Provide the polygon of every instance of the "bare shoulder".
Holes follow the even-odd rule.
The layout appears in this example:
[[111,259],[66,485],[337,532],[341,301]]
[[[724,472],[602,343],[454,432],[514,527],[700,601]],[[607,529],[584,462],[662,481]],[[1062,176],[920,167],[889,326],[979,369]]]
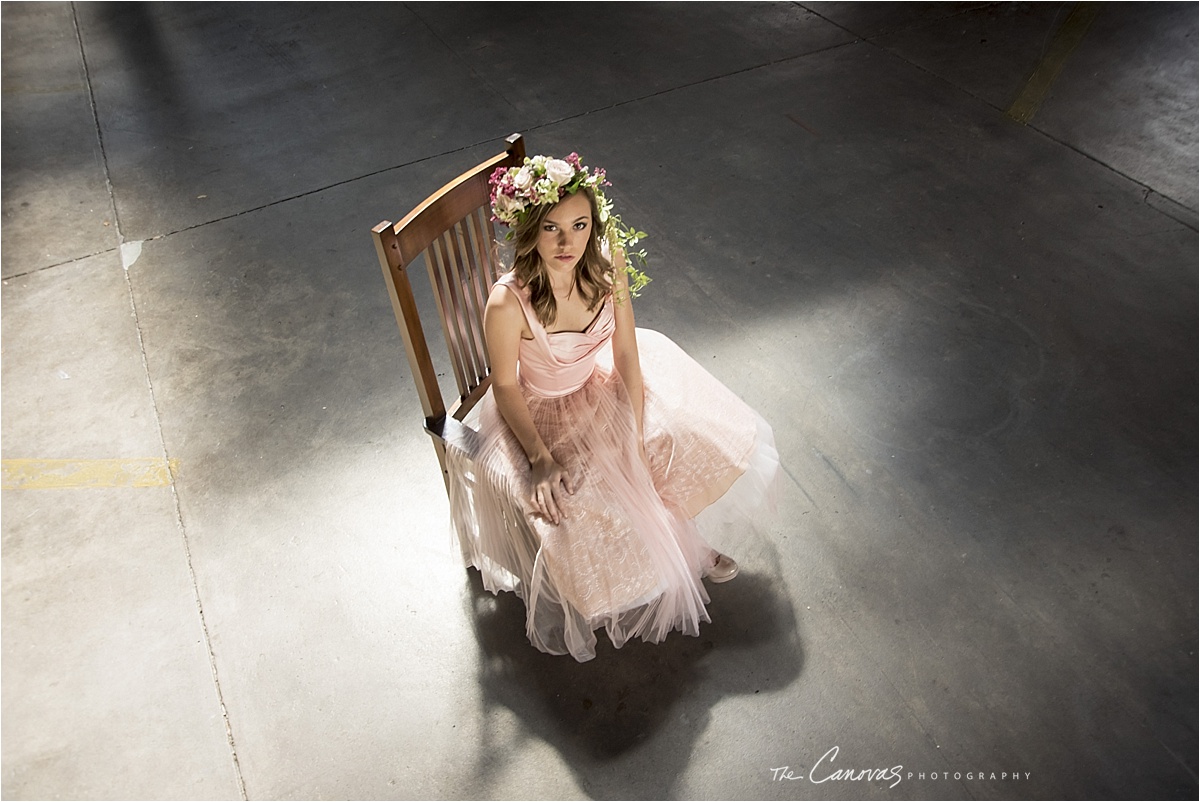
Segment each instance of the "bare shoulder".
[[492,287],[485,307],[488,313],[498,315],[505,318],[511,317],[514,313],[518,315],[523,315],[520,302],[514,293],[503,284],[497,283]]
[[491,291],[485,309],[485,328],[491,332],[514,331],[519,332],[523,336],[530,336],[523,309],[520,301],[510,289],[501,284],[495,284]]

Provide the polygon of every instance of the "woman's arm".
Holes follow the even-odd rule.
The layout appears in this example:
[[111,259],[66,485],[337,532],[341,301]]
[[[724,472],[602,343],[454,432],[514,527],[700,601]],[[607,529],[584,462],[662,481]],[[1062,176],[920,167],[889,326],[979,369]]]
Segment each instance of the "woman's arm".
[[538,432],[518,384],[517,363],[522,335],[528,331],[520,301],[507,288],[497,285],[492,290],[485,309],[484,324],[486,343],[492,367],[492,390],[498,409],[526,453],[532,469],[530,502],[538,513],[557,524],[561,518],[558,504],[564,488],[567,493],[575,492],[571,479],[551,454]]
[[639,442],[644,451],[644,428],[643,423],[644,401],[643,382],[636,339],[634,314],[632,308],[632,300],[628,287],[628,277],[624,269],[626,264],[624,251],[618,248],[613,255],[614,281],[613,285],[614,299],[615,330],[613,338],[613,349],[614,363],[628,391],[634,412]]

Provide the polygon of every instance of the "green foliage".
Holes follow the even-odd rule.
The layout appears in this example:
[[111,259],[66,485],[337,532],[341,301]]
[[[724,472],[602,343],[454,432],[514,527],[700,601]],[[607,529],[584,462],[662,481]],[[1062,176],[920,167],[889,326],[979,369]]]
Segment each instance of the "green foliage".
[[647,236],[645,232],[631,228],[624,224],[620,217],[609,212],[608,218],[606,236],[611,252],[615,253],[618,248],[624,250],[626,263],[625,271],[628,276],[629,292],[631,297],[638,297],[641,291],[651,280],[643,270],[647,265],[647,251],[643,248],[635,249],[636,244]]

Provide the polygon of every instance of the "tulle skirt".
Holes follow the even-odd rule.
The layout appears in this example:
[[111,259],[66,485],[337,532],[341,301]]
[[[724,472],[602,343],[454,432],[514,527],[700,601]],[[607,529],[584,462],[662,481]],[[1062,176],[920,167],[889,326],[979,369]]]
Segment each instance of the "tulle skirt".
[[553,455],[574,480],[574,494],[563,496],[559,525],[531,513],[529,460],[488,393],[478,406],[478,436],[471,444],[448,443],[452,527],[467,562],[480,570],[486,590],[513,591],[526,601],[528,639],[539,649],[585,661],[595,656],[596,631],[602,627],[617,648],[634,636],[656,643],[675,630],[697,636],[709,598],[701,581],[717,549],[736,557],[736,537],[773,506],[778,460],[771,429],[762,418],[662,334],[639,328],[637,333],[645,396],[644,425],[648,465],[640,458],[632,406],[609,350],[602,351],[589,381],[576,392],[557,398],[524,393],[537,430]]

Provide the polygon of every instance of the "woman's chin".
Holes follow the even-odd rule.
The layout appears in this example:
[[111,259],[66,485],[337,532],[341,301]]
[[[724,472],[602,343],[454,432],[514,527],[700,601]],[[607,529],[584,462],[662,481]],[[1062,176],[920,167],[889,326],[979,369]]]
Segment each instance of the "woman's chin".
[[572,273],[579,261],[578,259],[566,260],[553,259],[544,263],[551,272],[562,274]]

